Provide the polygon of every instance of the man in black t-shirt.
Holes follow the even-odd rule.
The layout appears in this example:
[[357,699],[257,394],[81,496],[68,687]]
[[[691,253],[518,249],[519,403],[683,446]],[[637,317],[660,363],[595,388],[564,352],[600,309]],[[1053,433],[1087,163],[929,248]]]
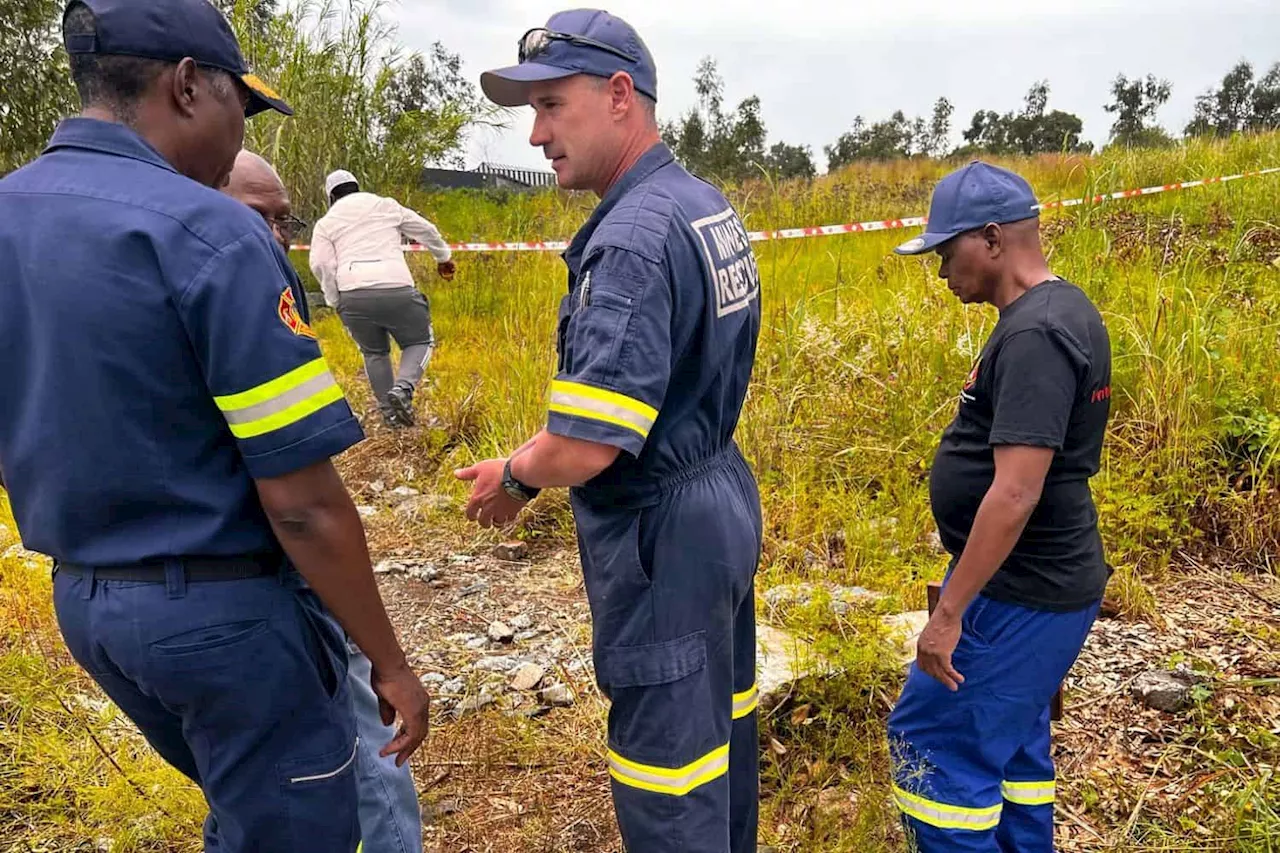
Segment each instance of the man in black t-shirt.
[[1098,470],[1109,409],[1111,361],[1109,339],[1100,314],[1082,290],[1050,273],[1040,246],[1036,201],[1028,183],[1012,172],[976,161],[941,180],[933,196],[927,233],[899,246],[898,254],[939,253],[941,277],[962,302],[994,304],[1001,317],[960,391],[957,416],[943,435],[930,477],[931,504],[943,543],[953,558],[938,606],[919,640],[917,660],[888,725],[894,758],[894,797],[918,851],[983,851],[989,853],[1053,853],[1054,768],[1050,754],[1049,701],[1079,653],[1096,616],[1109,576],[1088,481]]

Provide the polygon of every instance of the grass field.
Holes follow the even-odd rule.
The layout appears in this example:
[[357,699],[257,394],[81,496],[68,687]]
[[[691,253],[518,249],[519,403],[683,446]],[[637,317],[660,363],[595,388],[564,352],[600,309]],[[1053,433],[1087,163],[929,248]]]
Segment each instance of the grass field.
[[[1054,271],[1084,288],[1105,312],[1115,355],[1113,417],[1102,472],[1093,482],[1109,557],[1116,570],[1108,596],[1120,614],[1137,620],[1155,615],[1156,593],[1186,562],[1271,576],[1280,558],[1280,175],[1047,214],[1043,223]],[[990,308],[962,308],[936,278],[936,259],[897,258],[889,253],[904,231],[757,244],[764,316],[760,353],[739,439],[762,484],[767,539],[759,586],[817,578],[887,592],[883,612],[923,608],[923,582],[942,573],[926,491],[926,475],[939,433],[951,418],[960,385],[996,317]],[[201,806],[198,792],[158,763],[71,667],[51,620],[47,574],[10,555],[0,567],[0,850],[190,850]],[[431,297],[439,345],[423,397],[437,424],[399,451],[424,492],[461,497],[450,472],[467,461],[510,450],[540,426],[552,371],[555,308],[564,287],[562,262],[553,254],[460,255],[458,278],[445,284],[416,256],[420,281]],[[813,637],[844,667],[845,676],[816,688],[813,704],[839,712],[777,720],[767,735],[785,748],[766,761],[764,822],[775,836],[808,792],[836,781],[865,792],[853,813],[809,817],[802,841],[787,850],[856,851],[888,849],[882,716],[901,675],[859,621],[836,620],[816,607],[791,626]],[[809,183],[732,187],[731,196],[751,230],[923,214],[932,185],[950,166],[929,161],[863,166]],[[1032,181],[1042,201],[1232,173],[1280,164],[1280,135],[1172,149],[1007,161]],[[1211,794],[1223,807],[1186,822],[1137,822],[1107,850],[1200,849],[1204,837],[1235,839],[1233,850],[1272,851],[1280,834],[1280,783],[1264,771]],[[496,197],[457,193],[413,200],[453,240],[567,238],[587,215],[593,199],[553,193]],[[368,404],[358,354],[334,316],[317,319],[325,354],[357,406]],[[572,532],[566,501],[552,494],[525,520],[519,535],[537,541],[568,542]],[[1280,744],[1260,731],[1240,731],[1212,742],[1263,767],[1280,765]],[[413,535],[462,541],[485,540],[443,510]],[[0,502],[0,552],[17,539]]]

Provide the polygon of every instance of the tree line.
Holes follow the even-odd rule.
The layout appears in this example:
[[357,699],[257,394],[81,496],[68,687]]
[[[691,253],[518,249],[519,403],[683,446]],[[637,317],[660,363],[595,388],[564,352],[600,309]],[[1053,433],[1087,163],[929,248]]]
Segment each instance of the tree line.
[[[953,105],[944,97],[937,100],[929,117],[909,117],[900,110],[877,122],[856,115],[851,127],[823,149],[830,171],[858,161],[912,158],[1070,152],[1091,153],[1094,144],[1082,139],[1083,121],[1078,115],[1049,107],[1050,88],[1047,81],[1036,81],[1027,92],[1020,108],[1003,112],[979,109],[962,132],[963,144],[952,146]],[[695,172],[720,181],[738,181],[767,174],[780,178],[810,178],[818,171],[812,147],[778,142],[768,145],[759,96],[751,95],[729,111],[724,103],[724,81],[713,58],[702,59],[693,77],[698,104],[683,115],[662,125],[663,137],[680,159]],[[1216,136],[1280,129],[1280,62],[1256,80],[1252,65],[1242,60],[1214,87],[1197,98],[1194,118],[1183,130],[1183,137]],[[1107,144],[1128,147],[1160,147],[1172,145],[1178,140],[1157,123],[1157,112],[1171,98],[1171,84],[1152,75],[1130,79],[1121,73],[1113,80],[1104,110],[1114,116]]]

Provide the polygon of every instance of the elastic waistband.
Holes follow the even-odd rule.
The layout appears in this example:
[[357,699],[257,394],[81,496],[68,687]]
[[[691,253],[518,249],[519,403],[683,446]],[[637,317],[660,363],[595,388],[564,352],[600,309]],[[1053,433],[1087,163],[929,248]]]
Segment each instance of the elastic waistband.
[[243,555],[227,557],[176,558],[171,561],[149,561],[132,565],[98,566],[57,562],[54,571],[70,575],[105,580],[157,583],[166,583],[169,564],[180,567],[187,582],[229,581],[276,575],[284,571],[288,563],[282,554],[265,555]]
[[727,467],[742,458],[736,445],[732,445],[725,450],[663,478],[636,478],[624,483],[582,486],[574,489],[575,494],[591,506],[624,509],[641,509],[659,504],[664,496],[685,485]]

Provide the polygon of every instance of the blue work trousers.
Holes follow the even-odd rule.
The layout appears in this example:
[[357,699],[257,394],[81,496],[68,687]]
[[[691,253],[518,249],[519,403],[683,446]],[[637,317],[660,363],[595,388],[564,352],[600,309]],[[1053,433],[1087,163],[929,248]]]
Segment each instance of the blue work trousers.
[[204,828],[205,850],[220,853],[353,853],[360,839],[357,812],[357,734],[347,676],[347,652],[341,630],[294,570],[252,579],[187,583],[181,561],[171,561],[163,583],[106,580],[62,571],[55,574],[54,593],[58,622],[71,653],[168,763],[200,785],[210,809]]
[[758,809],[758,754],[755,667],[754,577],[760,556],[761,526],[759,495],[749,469],[735,448],[662,484],[647,507],[600,506],[575,493],[573,504],[593,625],[593,654],[598,684],[611,703],[608,719],[608,760],[615,810],[626,849],[635,853],[755,853]]
[[1038,610],[977,596],[963,615],[961,637],[951,662],[966,681],[954,693],[912,664],[906,684],[887,726],[894,765],[894,796],[914,851],[932,853],[1053,853],[1055,774],[1051,753],[1049,706],[1052,697],[1079,654],[1097,614],[1100,604],[1065,613]]

